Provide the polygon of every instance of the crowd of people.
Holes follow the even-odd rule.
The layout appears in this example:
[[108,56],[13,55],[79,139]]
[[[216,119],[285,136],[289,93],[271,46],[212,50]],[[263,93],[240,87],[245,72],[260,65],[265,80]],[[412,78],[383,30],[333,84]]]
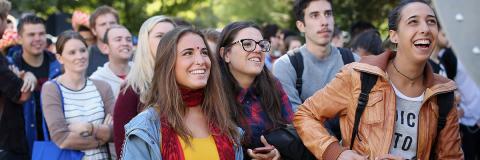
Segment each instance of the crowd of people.
[[290,152],[269,141],[271,131],[293,125],[296,131],[292,138],[284,141],[300,141],[311,156],[320,159],[356,160],[367,159],[456,159],[479,160],[480,154],[480,90],[455,55],[441,27],[434,10],[427,2],[420,0],[403,0],[388,15],[388,37],[384,41],[374,25],[361,21],[352,25],[349,38],[335,24],[331,0],[296,0],[292,6],[298,32],[285,30],[274,24],[261,25],[246,21],[231,22],[221,29],[208,28],[201,30],[185,21],[165,15],[157,15],[146,19],[138,31],[131,31],[121,24],[118,12],[110,6],[99,6],[90,15],[76,11],[72,19],[73,30],[68,30],[53,38],[47,35],[44,20],[34,14],[23,15],[17,22],[8,14],[12,6],[8,0],[0,0],[0,82],[0,159],[32,159],[36,141],[51,140],[59,149],[79,151],[85,160],[117,159],[185,160],[198,159],[246,159],[269,160],[288,159]]

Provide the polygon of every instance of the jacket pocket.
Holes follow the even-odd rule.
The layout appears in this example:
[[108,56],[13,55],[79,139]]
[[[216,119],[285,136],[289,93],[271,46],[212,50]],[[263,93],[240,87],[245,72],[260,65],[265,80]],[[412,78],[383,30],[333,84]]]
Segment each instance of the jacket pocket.
[[384,109],[385,111],[384,103],[381,103],[384,98],[383,93],[383,92],[378,91],[376,92],[371,92],[369,95],[369,99],[367,105],[363,114],[361,118],[363,123],[368,124],[374,124],[383,122],[384,118]]

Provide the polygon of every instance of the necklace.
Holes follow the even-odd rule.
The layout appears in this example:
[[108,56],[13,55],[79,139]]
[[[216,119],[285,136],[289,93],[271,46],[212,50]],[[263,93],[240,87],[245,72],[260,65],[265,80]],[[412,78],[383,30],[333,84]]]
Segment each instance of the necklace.
[[408,76],[399,71],[396,65],[394,60],[392,60],[392,61],[394,68],[397,72],[411,81],[413,81],[417,79],[423,75],[423,74],[418,75],[417,77],[411,78]]

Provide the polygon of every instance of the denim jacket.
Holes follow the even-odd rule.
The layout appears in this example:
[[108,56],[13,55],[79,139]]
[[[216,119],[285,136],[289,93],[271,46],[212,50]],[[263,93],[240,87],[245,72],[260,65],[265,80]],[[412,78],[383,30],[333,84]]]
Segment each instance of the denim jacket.
[[[121,159],[126,160],[161,160],[161,147],[160,118],[158,114],[155,109],[150,107],[133,118],[130,122],[125,125],[125,131],[126,137],[124,142],[122,151],[121,155]],[[234,145],[235,157],[236,160],[243,160],[243,151],[241,145]],[[240,133],[244,132],[239,128]]]

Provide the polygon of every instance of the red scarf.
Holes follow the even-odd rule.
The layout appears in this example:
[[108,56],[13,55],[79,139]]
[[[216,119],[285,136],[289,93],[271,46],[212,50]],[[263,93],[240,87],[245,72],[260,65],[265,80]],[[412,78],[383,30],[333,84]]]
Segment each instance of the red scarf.
[[183,101],[184,102],[186,106],[190,107],[194,107],[198,105],[201,105],[203,101],[204,97],[204,88],[195,90],[187,89],[180,87],[180,90]]
[[[179,140],[177,134],[165,118],[161,118],[161,132],[162,136],[161,153],[162,158],[166,160],[185,160],[184,154]],[[221,134],[217,126],[212,123],[208,125],[214,139],[219,156],[220,160],[235,160],[235,155],[232,140],[227,136],[225,134]],[[181,88],[180,90],[182,95],[182,98],[186,106],[191,107],[200,105],[203,101],[204,93],[204,89],[193,90]]]
[[[185,160],[184,154],[179,140],[177,135],[174,129],[170,126],[165,118],[161,118],[161,132],[162,136],[161,153],[163,160]],[[224,134],[220,134],[220,130],[214,125],[210,123],[210,130],[214,139],[215,145],[216,145],[220,160],[235,160],[235,153],[234,153],[232,140]]]

